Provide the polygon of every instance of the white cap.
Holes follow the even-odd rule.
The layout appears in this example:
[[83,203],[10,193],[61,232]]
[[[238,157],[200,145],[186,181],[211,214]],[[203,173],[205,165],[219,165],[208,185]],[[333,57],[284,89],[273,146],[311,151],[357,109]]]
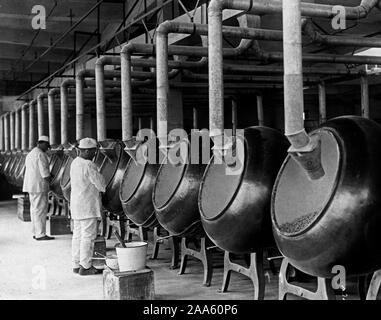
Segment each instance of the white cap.
[[89,138],[85,138],[80,140],[78,148],[81,149],[90,149],[97,148],[97,141],[95,139]]
[[47,136],[40,136],[38,140],[38,142],[45,142],[49,143],[50,141],[49,142],[49,137]]

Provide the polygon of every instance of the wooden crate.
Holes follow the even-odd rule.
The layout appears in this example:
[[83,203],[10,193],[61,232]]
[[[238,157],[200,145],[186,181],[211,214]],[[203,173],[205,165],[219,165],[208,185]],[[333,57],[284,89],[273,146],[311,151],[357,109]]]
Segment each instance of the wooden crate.
[[142,270],[131,272],[124,272],[114,271],[106,267],[103,272],[103,282],[104,300],[153,300],[155,295],[154,286],[154,274],[152,270],[148,268]]
[[53,235],[63,235],[70,234],[72,233],[70,227],[70,219],[66,216],[59,216],[51,215],[53,216],[49,216],[47,224],[47,230],[48,234]]
[[25,222],[29,222],[31,221],[30,212],[30,204],[29,197],[27,196],[19,196],[21,197],[17,197],[17,215],[19,219]]

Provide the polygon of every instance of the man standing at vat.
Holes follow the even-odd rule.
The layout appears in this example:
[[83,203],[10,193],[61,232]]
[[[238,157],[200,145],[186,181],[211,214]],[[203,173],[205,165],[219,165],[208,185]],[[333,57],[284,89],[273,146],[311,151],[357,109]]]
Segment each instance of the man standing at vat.
[[100,193],[105,191],[105,182],[103,176],[99,173],[95,164],[91,161],[94,157],[97,149],[97,143],[94,139],[88,138],[84,138],[80,142],[78,147],[80,151],[79,156],[72,162],[70,171],[71,187],[71,216],[74,223],[72,243],[72,250],[73,272],[82,275],[91,275],[103,272],[97,269],[92,266],[92,260],[94,245],[94,241],[97,236],[97,221],[101,216],[101,200]]
[[29,193],[30,207],[30,213],[31,217],[33,238],[37,240],[51,240],[55,238],[46,235],[46,220],[48,208],[48,198],[49,184],[51,177],[49,169],[49,161],[46,152],[50,148],[49,137],[45,136],[39,137],[37,146],[27,155],[25,162],[25,172],[23,186],[23,192]]

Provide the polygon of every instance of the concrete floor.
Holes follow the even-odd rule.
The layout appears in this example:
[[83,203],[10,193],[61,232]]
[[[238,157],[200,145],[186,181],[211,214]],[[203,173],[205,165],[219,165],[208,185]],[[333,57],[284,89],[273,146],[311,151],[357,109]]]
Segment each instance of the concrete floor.
[[[30,223],[19,220],[16,214],[16,201],[0,202],[0,299],[57,299],[70,300],[93,299],[98,300],[103,299],[103,288],[102,275],[89,276],[83,277],[72,273],[71,264],[71,235],[56,236],[55,241],[38,242],[32,238]],[[170,270],[171,251],[166,243],[161,246],[158,259],[150,260],[147,256],[147,265],[154,270],[156,299],[167,300],[251,300],[253,296],[253,285],[249,279],[237,273],[232,273],[229,291],[225,293],[217,293],[222,284],[223,264],[222,252],[216,251],[213,256],[213,276],[211,287],[202,287],[203,275],[203,269],[199,260],[189,259],[188,266],[184,275],[178,275],[178,270]],[[265,270],[266,278],[266,300],[278,300],[278,276],[273,274],[266,266]],[[116,243],[116,239],[111,239],[107,241],[107,251],[113,251]],[[152,251],[151,241],[148,250],[148,256]]]
[[[103,299],[103,290],[102,275],[82,277],[71,272],[71,235],[56,236],[55,241],[37,242],[32,237],[30,223],[19,220],[16,214],[16,201],[0,202],[0,299]],[[216,291],[221,287],[223,267],[222,253],[216,252],[214,259],[214,273],[211,287],[202,287],[203,271],[201,263],[197,260],[189,259],[186,275],[178,275],[178,270],[170,270],[171,249],[165,243],[160,249],[158,260],[148,260],[147,265],[155,271],[155,289],[156,299],[172,300],[189,299],[209,300],[228,299],[251,300],[253,293],[253,287],[249,278],[236,274],[232,274],[230,287],[228,293],[221,294]],[[271,281],[269,288],[269,298],[276,299],[277,277],[270,275]],[[112,251],[117,240],[111,239],[106,241],[108,250]],[[152,251],[151,244],[148,251],[149,256]]]

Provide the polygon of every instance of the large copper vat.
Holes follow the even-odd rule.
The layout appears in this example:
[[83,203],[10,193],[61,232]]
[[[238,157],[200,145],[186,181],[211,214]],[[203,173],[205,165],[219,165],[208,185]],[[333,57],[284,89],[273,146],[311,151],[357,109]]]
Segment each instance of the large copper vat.
[[358,117],[342,117],[331,120],[310,135],[318,135],[321,139],[321,158],[325,176],[318,180],[310,180],[303,169],[289,155],[285,161],[277,178],[272,197],[272,221],[275,240],[280,250],[295,267],[311,275],[329,278],[333,276],[333,267],[343,266],[348,276],[370,273],[381,268],[381,252],[379,245],[381,238],[381,149],[379,145],[381,138],[381,126],[370,120]]
[[278,172],[286,156],[289,145],[284,135],[273,129],[265,127],[251,127],[244,130],[244,136],[237,136],[237,142],[243,151],[231,169],[226,163],[216,164],[213,157],[205,172],[200,189],[199,198],[199,207],[203,226],[210,239],[221,248],[227,251],[237,253],[254,253],[257,249],[275,245],[273,238],[271,227],[270,207],[271,193]]

